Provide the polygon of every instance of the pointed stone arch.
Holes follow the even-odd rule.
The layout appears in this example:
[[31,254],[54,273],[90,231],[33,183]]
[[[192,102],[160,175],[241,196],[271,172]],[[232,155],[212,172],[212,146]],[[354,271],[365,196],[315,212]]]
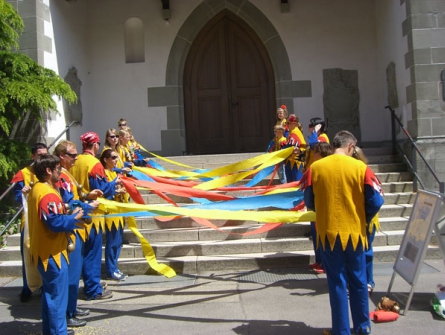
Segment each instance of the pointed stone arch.
[[165,87],[154,87],[148,88],[148,107],[167,106],[167,129],[161,132],[162,155],[179,155],[186,154],[183,85],[183,77],[185,62],[192,43],[204,26],[217,14],[226,9],[231,11],[248,24],[261,40],[270,57],[275,77],[276,105],[286,104],[291,114],[293,110],[293,98],[298,97],[306,97],[311,96],[311,81],[292,81],[291,67],[287,51],[281,38],[273,25],[265,15],[249,1],[229,2],[218,2],[205,0],[190,14],[178,32],[171,48],[166,70]]

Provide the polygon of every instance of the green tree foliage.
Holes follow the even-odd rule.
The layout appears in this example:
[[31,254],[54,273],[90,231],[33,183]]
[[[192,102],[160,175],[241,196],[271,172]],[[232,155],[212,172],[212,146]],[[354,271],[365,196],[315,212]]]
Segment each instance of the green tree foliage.
[[4,0],[0,0],[0,189],[4,190],[13,174],[19,169],[20,161],[29,158],[28,144],[16,141],[10,136],[15,123],[20,120],[28,113],[41,121],[44,114],[53,111],[57,111],[53,97],[64,98],[67,102],[72,103],[76,101],[77,97],[68,84],[63,81],[54,71],[44,68],[27,56],[17,52],[19,37],[24,28],[23,21],[11,4]]

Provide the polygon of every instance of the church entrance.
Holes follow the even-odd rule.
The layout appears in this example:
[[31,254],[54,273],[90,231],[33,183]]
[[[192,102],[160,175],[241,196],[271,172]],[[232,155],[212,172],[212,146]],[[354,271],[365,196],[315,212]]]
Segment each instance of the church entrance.
[[262,42],[249,26],[231,12],[227,10],[217,15],[204,27],[191,46],[185,65],[184,76],[184,99],[187,154],[208,154],[254,152],[265,151],[269,142],[275,122],[275,90],[273,69],[267,52]]

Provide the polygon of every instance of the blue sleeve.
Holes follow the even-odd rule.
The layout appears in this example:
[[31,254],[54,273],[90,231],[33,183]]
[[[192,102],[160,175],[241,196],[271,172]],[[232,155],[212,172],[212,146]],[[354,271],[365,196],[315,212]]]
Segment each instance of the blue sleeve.
[[134,161],[134,165],[139,166],[146,166],[147,164],[147,162],[143,159],[135,159]]
[[42,215],[42,219],[43,221],[51,231],[58,233],[59,232],[71,232],[76,228],[76,224],[75,214],[69,215],[59,214],[55,214],[51,212],[47,215]]
[[22,190],[24,186],[24,181],[21,181],[16,183],[13,189],[14,191],[14,200],[18,203],[22,204]]
[[365,185],[365,205],[366,219],[367,223],[370,223],[373,217],[377,214],[384,202],[384,200],[381,194],[370,185],[366,184]]
[[122,171],[124,170],[116,167],[115,167],[111,170],[118,173],[119,174],[123,174],[126,173]]
[[109,182],[105,179],[103,178],[96,178],[89,176],[90,190],[98,189],[102,191],[105,198],[109,198],[109,197],[114,195],[115,193],[116,184],[116,180],[111,181],[113,182]]
[[307,186],[304,191],[304,200],[306,207],[310,210],[315,211],[314,195],[312,186]]
[[309,140],[309,146],[312,148],[314,144],[316,144],[318,141],[318,133],[315,131],[310,135]]
[[59,188],[59,192],[62,198],[63,202],[67,204],[71,204],[74,199],[74,194],[72,192],[68,192],[65,188],[61,187]]

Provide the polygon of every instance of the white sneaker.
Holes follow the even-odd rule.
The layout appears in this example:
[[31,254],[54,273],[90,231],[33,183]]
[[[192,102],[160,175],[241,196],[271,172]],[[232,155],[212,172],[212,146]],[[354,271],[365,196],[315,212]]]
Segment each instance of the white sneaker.
[[107,279],[110,279],[120,281],[124,281],[127,277],[123,274],[116,272],[114,272],[111,276],[107,276]]

